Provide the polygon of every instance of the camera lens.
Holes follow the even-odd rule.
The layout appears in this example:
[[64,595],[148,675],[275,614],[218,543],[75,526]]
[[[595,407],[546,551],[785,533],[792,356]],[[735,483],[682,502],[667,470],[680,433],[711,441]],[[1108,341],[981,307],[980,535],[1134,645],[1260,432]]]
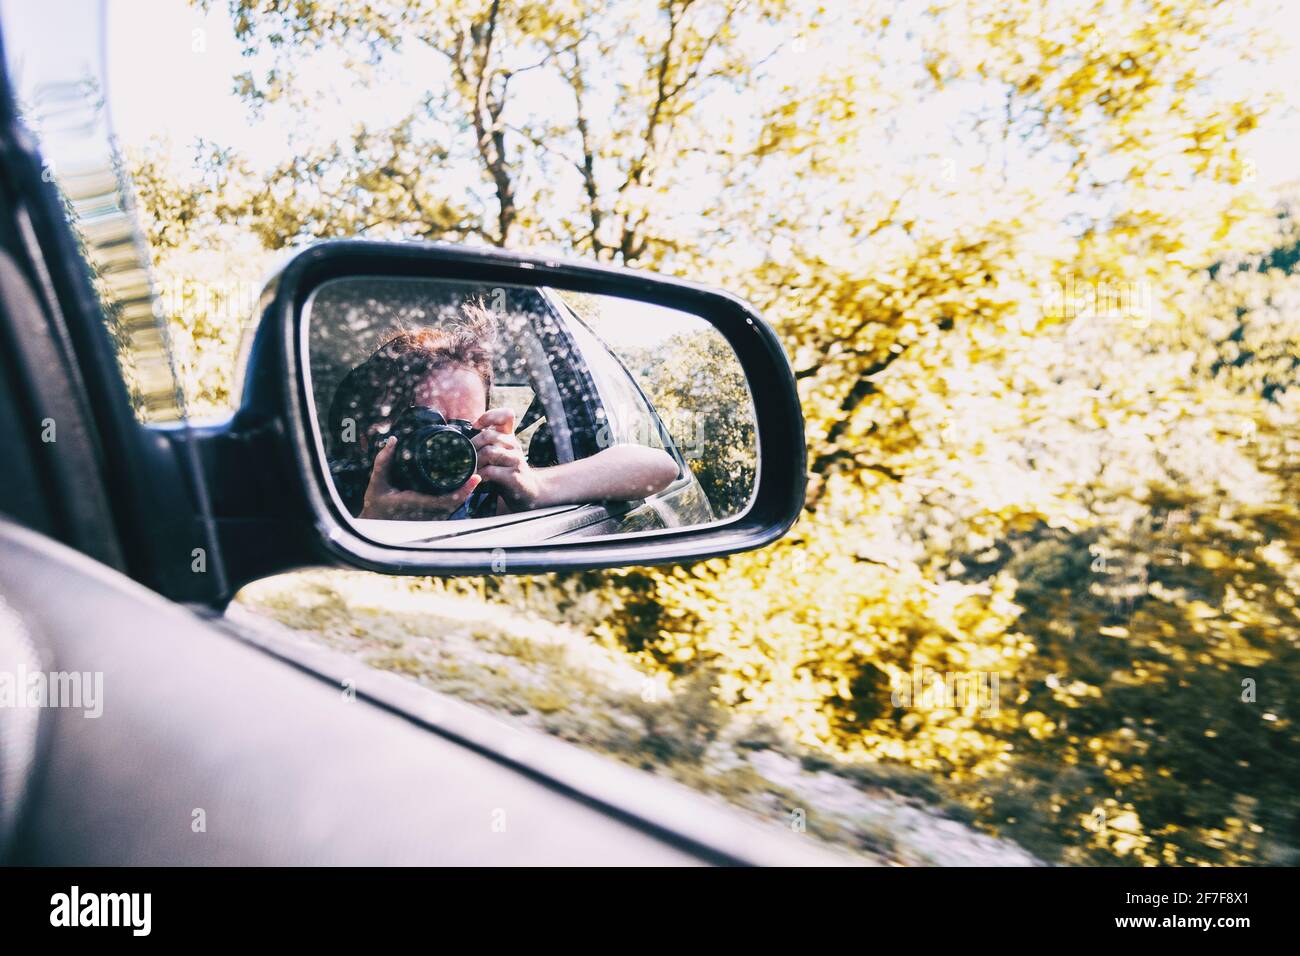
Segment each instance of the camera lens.
[[445,426],[423,430],[416,434],[410,447],[412,468],[432,494],[446,494],[460,488],[474,473],[477,463],[476,451],[470,439],[457,430]]

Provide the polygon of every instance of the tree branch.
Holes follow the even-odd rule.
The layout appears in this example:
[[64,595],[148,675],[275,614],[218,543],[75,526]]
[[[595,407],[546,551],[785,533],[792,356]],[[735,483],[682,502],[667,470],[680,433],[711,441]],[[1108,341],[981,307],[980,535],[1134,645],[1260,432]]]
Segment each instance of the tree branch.
[[499,206],[497,245],[504,246],[509,243],[511,228],[518,217],[513,184],[507,164],[503,128],[499,120],[504,107],[504,100],[493,96],[491,87],[493,78],[490,65],[500,8],[500,0],[493,0],[486,23],[471,27],[471,35],[480,49],[473,91],[473,121],[477,138],[478,151],[493,182]]

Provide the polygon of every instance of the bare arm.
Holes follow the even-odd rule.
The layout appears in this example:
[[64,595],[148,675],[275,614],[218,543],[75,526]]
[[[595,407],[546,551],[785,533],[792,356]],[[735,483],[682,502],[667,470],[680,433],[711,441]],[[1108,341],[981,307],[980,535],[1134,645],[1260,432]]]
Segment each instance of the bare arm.
[[618,445],[603,450],[592,456],[569,463],[534,470],[538,483],[538,495],[532,507],[590,502],[602,500],[627,501],[642,499],[663,490],[677,477],[677,465],[665,451],[638,445]]
[[648,497],[666,488],[677,476],[677,463],[665,451],[637,445],[617,445],[575,462],[543,468],[530,467],[513,431],[515,418],[508,409],[493,409],[482,415],[476,424],[481,430],[473,440],[478,451],[479,471],[483,481],[491,481],[501,491],[509,510],[517,512],[539,507],[593,502],[605,500],[630,501]]

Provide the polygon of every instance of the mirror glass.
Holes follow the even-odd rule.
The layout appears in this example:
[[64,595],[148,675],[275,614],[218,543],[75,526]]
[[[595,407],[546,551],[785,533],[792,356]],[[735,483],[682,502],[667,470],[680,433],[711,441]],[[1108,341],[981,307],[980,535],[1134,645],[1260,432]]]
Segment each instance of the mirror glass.
[[361,535],[380,543],[433,548],[472,548],[541,545],[594,536],[644,534],[726,521],[746,511],[755,487],[758,456],[754,408],[742,368],[725,338],[700,316],[633,300],[535,287],[495,286],[431,279],[360,277],[329,281],[314,292],[305,307],[303,329],[317,448],[332,482],[331,493]]

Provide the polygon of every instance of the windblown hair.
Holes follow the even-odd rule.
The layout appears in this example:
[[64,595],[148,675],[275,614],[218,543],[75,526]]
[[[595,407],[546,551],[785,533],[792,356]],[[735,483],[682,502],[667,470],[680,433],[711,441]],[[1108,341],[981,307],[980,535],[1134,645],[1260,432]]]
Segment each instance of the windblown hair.
[[351,458],[359,455],[359,443],[345,440],[345,428],[350,418],[356,435],[365,434],[377,420],[399,413],[413,403],[417,387],[431,373],[446,368],[466,368],[479,375],[490,398],[494,355],[496,351],[497,324],[493,314],[479,303],[465,303],[458,318],[439,325],[396,330],[385,337],[372,355],[346,375],[336,390],[330,405],[328,423],[333,458]]

